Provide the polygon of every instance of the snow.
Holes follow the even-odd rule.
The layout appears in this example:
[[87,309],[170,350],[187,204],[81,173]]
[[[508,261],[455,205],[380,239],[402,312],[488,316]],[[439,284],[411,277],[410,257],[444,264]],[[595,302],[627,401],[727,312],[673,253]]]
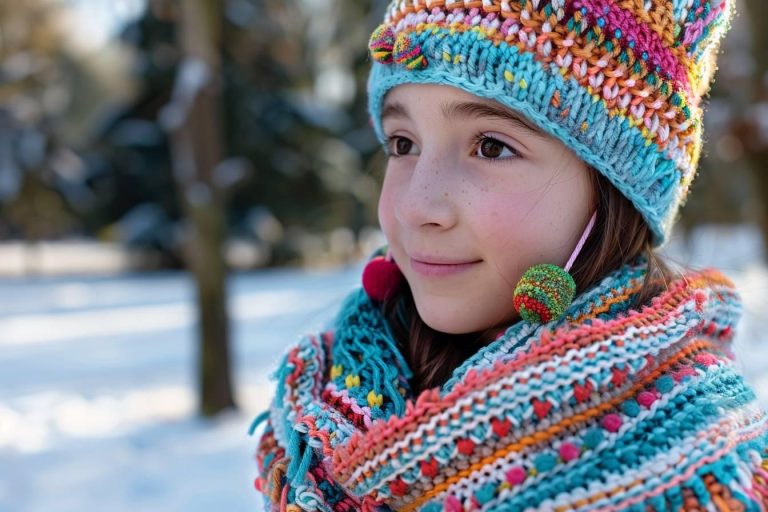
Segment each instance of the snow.
[[288,270],[235,275],[230,284],[237,397],[241,409],[210,421],[196,418],[194,360],[195,348],[192,282],[183,274],[132,275],[116,277],[0,280],[0,425],[0,512],[109,510],[114,511],[242,511],[259,509],[259,496],[253,489],[255,440],[246,434],[252,418],[266,407],[274,386],[266,380],[284,347],[307,330],[322,328],[339,300],[356,285],[361,267],[319,272]]
[[[59,512],[105,510],[112,512],[195,511],[225,510],[233,512],[259,510],[260,499],[253,489],[255,439],[246,434],[252,418],[266,407],[273,389],[268,377],[284,347],[305,332],[322,328],[343,296],[359,282],[361,265],[325,271],[280,270],[234,275],[230,284],[236,387],[240,410],[207,421],[196,416],[194,363],[195,359],[193,288],[188,275],[176,273],[122,275],[109,277],[18,278],[0,282],[0,512]],[[682,263],[698,265],[715,261],[737,284],[745,300],[745,315],[735,344],[739,362],[763,404],[768,407],[768,336],[761,327],[768,311],[768,266],[759,263],[763,253],[754,228],[730,229],[711,228],[690,238],[693,255],[688,257],[681,240],[673,240],[667,252]]]

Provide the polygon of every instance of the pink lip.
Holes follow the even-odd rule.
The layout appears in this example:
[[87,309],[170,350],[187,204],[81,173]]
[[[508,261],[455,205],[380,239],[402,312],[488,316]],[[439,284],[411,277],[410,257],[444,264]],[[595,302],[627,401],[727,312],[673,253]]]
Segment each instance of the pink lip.
[[452,264],[446,264],[428,263],[411,258],[411,266],[414,271],[424,276],[431,277],[448,276],[467,270],[481,261]]

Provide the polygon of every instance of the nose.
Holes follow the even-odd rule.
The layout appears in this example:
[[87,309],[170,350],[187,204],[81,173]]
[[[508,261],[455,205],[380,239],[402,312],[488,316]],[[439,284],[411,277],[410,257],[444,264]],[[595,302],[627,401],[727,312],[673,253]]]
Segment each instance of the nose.
[[413,229],[448,229],[457,223],[457,209],[454,201],[452,164],[445,154],[439,154],[422,152],[408,179],[404,193],[400,194],[395,214],[400,223]]

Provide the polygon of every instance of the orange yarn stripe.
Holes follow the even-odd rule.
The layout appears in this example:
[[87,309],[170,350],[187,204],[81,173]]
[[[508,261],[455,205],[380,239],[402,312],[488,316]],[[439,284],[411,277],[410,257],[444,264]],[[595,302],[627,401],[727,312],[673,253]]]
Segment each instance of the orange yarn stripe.
[[639,291],[643,286],[642,281],[640,284],[628,289],[627,293],[603,300],[604,305],[594,309],[572,321],[578,324],[583,323],[583,320],[595,318],[598,314],[603,313],[608,311],[612,305],[622,302],[628,298],[631,295]]
[[[668,139],[663,142],[659,136],[650,137],[644,132],[645,137],[659,145],[663,150],[669,143],[670,139],[677,135],[681,141],[693,133],[696,128],[693,122],[682,130],[682,123],[688,121],[681,108],[670,103],[657,87],[648,85],[641,75],[626,75],[632,64],[619,62],[615,55],[622,51],[617,45],[612,53],[603,48],[598,56],[594,53],[595,42],[586,43],[585,38],[567,30],[561,25],[553,25],[551,31],[538,36],[539,44],[548,38],[557,50],[546,57],[535,51],[535,59],[545,63],[553,62],[557,56],[563,57],[568,51],[574,56],[570,69],[561,68],[562,77],[574,79],[594,97],[605,103],[610,116],[620,115],[632,119],[634,124],[638,123],[634,118],[626,115],[627,109],[616,106],[619,98],[629,91],[633,97],[629,104],[635,106],[642,103],[645,107],[644,118],[650,118],[654,113],[659,113],[658,126],[669,126],[670,132]],[[450,25],[442,25],[434,24],[420,24],[412,28],[418,33],[435,28],[448,28],[457,32],[475,31],[480,32],[496,45],[502,42],[513,44],[522,51],[530,52],[529,48],[513,36],[505,38],[495,30],[486,30],[479,26],[469,27],[462,24]],[[617,98],[605,99],[589,85],[589,77],[600,72],[607,76],[601,85],[612,88],[617,84],[619,88]],[[547,19],[542,13],[533,13],[530,20],[519,19],[519,23],[525,27],[521,30],[535,33]],[[685,97],[691,112],[699,111],[688,94],[682,89],[676,88],[673,82],[661,79],[660,82],[666,82],[671,93],[675,91]],[[583,60],[588,64],[585,76],[576,77],[573,71],[573,66],[580,65]],[[665,112],[676,112],[674,119],[668,119],[662,115]],[[566,39],[574,42],[570,48],[563,44]],[[608,64],[605,68],[597,63],[605,60]],[[630,56],[634,55],[631,49],[624,49]],[[641,65],[647,71],[646,65],[640,60]],[[683,147],[682,142],[678,142],[678,147]],[[512,17],[507,12],[503,16]],[[628,85],[632,80],[634,84]]]
[[[391,418],[385,425],[374,433],[370,431],[364,436],[353,436],[347,445],[338,469],[340,475],[345,475],[350,470],[347,465],[360,456],[359,450],[371,450],[363,440],[375,434],[378,452],[388,449],[418,428],[418,422],[408,422],[401,418],[397,419]],[[626,322],[622,322],[609,329],[602,329],[587,336],[583,336],[576,341],[559,344],[557,347],[552,347],[546,352],[528,354],[505,367],[505,371],[511,371],[529,365],[549,360],[553,355],[561,355],[569,350],[589,345],[596,340],[603,339],[615,331],[620,331]],[[698,288],[705,283],[732,285],[730,281],[721,274],[715,271],[703,271],[694,279],[685,280],[686,288],[681,286],[679,290],[675,290],[676,296],[669,299],[662,312],[656,312],[652,317],[640,319],[640,325],[648,325],[655,322],[672,308],[676,307],[681,301],[680,293],[691,288]],[[434,402],[428,411],[421,411],[425,414],[438,413],[446,404],[436,396],[429,399]],[[473,391],[474,386],[462,390],[460,386],[450,394],[453,399],[457,399]],[[499,377],[495,373],[493,377],[486,376],[486,379]],[[479,379],[475,384],[483,384]],[[690,293],[685,295],[686,299],[690,297]]]
[[658,35],[664,43],[668,49],[672,51],[674,56],[682,62],[685,62],[687,54],[683,46],[673,47],[674,41],[674,31],[675,23],[673,14],[672,3],[667,0],[653,0],[651,9],[645,10],[644,0],[620,0],[615,3],[623,9],[632,13],[636,19],[653,29]]
[[[616,2],[621,8],[630,12],[640,21],[650,27],[655,31],[670,50],[676,51],[678,48],[673,48],[674,40],[674,28],[675,24],[672,7],[668,0],[652,0],[653,7],[647,12],[643,0],[623,0]],[[484,6],[482,0],[469,0],[463,1],[458,0],[448,2],[451,9],[462,8],[467,9],[478,8],[487,13],[495,12],[501,13],[501,5],[498,0],[494,1],[492,5]],[[445,0],[432,1],[428,7],[425,1],[408,4],[404,10],[398,9],[397,13],[391,18],[396,22],[403,18],[406,14],[415,12],[427,8],[446,8]],[[526,6],[527,10],[534,14],[540,12]],[[510,4],[510,8],[514,9],[516,5]],[[506,12],[501,14],[505,16],[509,16]]]
[[512,452],[518,452],[525,448],[548,440],[567,428],[581,424],[622,402],[660,375],[679,360],[703,348],[714,348],[715,344],[704,340],[699,340],[692,343],[677,354],[675,358],[666,361],[644,379],[620,395],[591,409],[566,419],[542,432],[521,439],[517,442],[500,449],[465,469],[450,477],[401,509],[406,512],[414,510],[424,503],[445,490],[453,484],[468,476],[473,472]]
[[[653,29],[675,58],[684,63],[688,60],[686,50],[682,45],[674,47],[674,28],[675,24],[672,8],[667,0],[653,0],[653,6],[650,11],[645,11],[644,0],[618,0],[617,5],[623,9],[632,13],[637,20]],[[500,4],[497,0],[493,5],[483,6],[482,0],[449,2],[449,9],[463,8],[467,9],[478,8],[485,13],[496,13],[503,18],[512,18],[526,27],[534,29],[540,28],[543,23],[549,21],[551,26],[550,30],[562,35],[566,34],[565,24],[557,20],[553,12],[550,18],[543,14],[543,10],[535,10],[529,2],[524,8],[517,2],[509,3],[510,10],[503,12]],[[392,22],[396,23],[410,13],[415,13],[427,8],[426,2],[422,1],[415,5],[408,3],[403,10],[399,8],[391,18]],[[579,56],[586,58],[593,57],[594,42],[585,44],[583,36],[574,34],[574,47],[586,48],[584,54]],[[446,8],[444,0],[440,0],[430,4],[429,9],[436,8]],[[573,16],[576,21],[581,21],[581,13],[577,11]],[[527,11],[528,20],[524,20],[520,15],[523,10]],[[592,59],[597,63],[602,57]],[[554,32],[548,32],[546,36],[552,36]],[[647,70],[647,66],[641,61],[641,65]],[[630,48],[625,49],[631,53]],[[599,39],[598,44],[603,42]]]

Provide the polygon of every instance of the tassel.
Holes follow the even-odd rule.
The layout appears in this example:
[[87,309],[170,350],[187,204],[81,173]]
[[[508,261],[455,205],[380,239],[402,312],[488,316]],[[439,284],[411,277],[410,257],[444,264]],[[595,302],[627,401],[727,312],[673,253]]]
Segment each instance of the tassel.
[[259,424],[260,424],[269,418],[269,409],[261,413],[254,419],[249,428],[248,432],[249,436],[253,436],[254,433]]

